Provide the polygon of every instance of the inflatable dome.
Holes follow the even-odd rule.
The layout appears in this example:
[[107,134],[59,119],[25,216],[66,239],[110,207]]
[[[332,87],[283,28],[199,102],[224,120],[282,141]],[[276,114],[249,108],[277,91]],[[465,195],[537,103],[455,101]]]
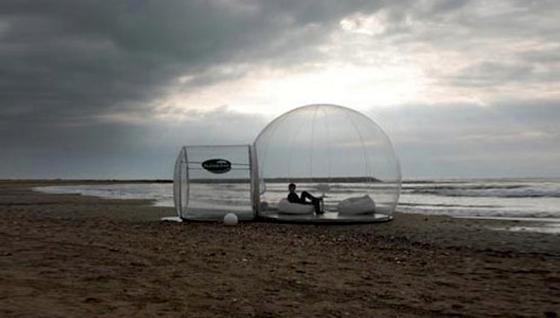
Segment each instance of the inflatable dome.
[[[399,163],[390,140],[380,127],[368,117],[354,110],[341,106],[320,104],[304,106],[288,112],[278,117],[262,130],[253,144],[256,168],[254,174],[253,198],[257,216],[261,218],[297,222],[366,222],[387,221],[391,219],[399,198],[401,183],[401,176]],[[294,193],[299,197],[309,195],[308,204],[298,203],[287,199],[289,184],[294,184],[296,188]]]

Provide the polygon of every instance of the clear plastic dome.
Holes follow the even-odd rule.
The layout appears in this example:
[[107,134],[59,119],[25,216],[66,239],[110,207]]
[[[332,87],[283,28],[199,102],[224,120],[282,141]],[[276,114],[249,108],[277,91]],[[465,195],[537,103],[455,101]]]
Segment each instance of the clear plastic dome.
[[[257,212],[260,217],[289,221],[320,222],[363,222],[386,221],[391,219],[399,198],[401,182],[400,166],[389,138],[377,124],[366,116],[354,110],[341,106],[320,104],[304,106],[285,113],[274,120],[259,134],[254,144],[257,160],[258,183],[255,192]],[[307,209],[292,199],[287,200],[289,183],[297,185],[295,193],[301,198],[303,191],[316,198],[321,198],[319,209],[315,208],[314,199],[307,199]]]

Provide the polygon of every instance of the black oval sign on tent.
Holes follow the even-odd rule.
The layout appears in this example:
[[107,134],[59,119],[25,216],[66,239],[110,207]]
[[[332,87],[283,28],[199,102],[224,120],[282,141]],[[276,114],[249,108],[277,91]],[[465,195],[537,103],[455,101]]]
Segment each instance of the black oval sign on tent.
[[212,173],[218,174],[225,173],[231,170],[231,164],[228,160],[222,159],[209,159],[211,160],[207,160],[202,163],[202,167]]

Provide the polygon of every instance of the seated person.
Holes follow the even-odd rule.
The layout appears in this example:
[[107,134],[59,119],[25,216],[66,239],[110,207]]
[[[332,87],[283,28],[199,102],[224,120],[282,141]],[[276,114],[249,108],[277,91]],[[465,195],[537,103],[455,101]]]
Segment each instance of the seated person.
[[[310,194],[306,191],[302,191],[301,196],[300,198],[295,191],[296,190],[296,186],[294,183],[290,183],[288,189],[289,187],[289,193],[287,199],[290,203],[305,204],[314,205],[315,211],[318,214],[322,214],[323,212],[320,207],[320,203],[322,199],[322,197],[315,197]],[[308,198],[311,201],[307,201]]]

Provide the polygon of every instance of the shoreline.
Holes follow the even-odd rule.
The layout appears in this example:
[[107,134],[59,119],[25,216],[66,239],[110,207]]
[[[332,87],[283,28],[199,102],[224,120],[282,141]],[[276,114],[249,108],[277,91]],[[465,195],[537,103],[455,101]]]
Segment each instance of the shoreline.
[[[409,210],[405,212],[400,211],[398,214],[407,214],[431,216],[445,216],[457,219],[465,219],[493,221],[505,221],[504,225],[500,227],[488,227],[497,231],[507,230],[525,232],[533,232],[547,234],[560,234],[560,218],[556,217],[496,216],[491,215],[487,216],[471,215],[449,215],[436,213],[416,212]],[[117,182],[110,180],[67,180],[62,184],[55,180],[45,180],[46,184],[31,187],[30,189],[37,192],[51,194],[75,194],[103,199],[133,200],[138,199],[133,196],[126,198],[121,196],[88,194],[86,190],[77,190],[65,192],[64,190],[48,191],[48,187],[65,187],[80,186],[103,185],[109,185],[116,184],[120,185],[135,184],[161,184],[170,182],[143,180],[121,180]],[[173,199],[145,199],[150,201],[154,207],[173,208]],[[517,223],[522,222],[522,224]]]
[[2,182],[0,186],[0,236],[4,243],[0,248],[0,314],[5,317],[46,315],[51,316],[101,315],[108,316],[174,316],[179,315],[236,317],[247,316],[285,317],[292,316],[378,316],[393,317],[466,316],[542,316],[546,313],[560,313],[560,304],[557,296],[560,291],[560,235],[489,230],[488,226],[524,225],[524,222],[471,220],[429,215],[397,214],[392,222],[380,224],[356,225],[309,225],[249,222],[230,228],[217,223],[171,223],[158,221],[161,214],[174,214],[173,208],[155,208],[146,200],[103,199],[78,195],[43,194],[30,190],[31,184],[44,182]]

